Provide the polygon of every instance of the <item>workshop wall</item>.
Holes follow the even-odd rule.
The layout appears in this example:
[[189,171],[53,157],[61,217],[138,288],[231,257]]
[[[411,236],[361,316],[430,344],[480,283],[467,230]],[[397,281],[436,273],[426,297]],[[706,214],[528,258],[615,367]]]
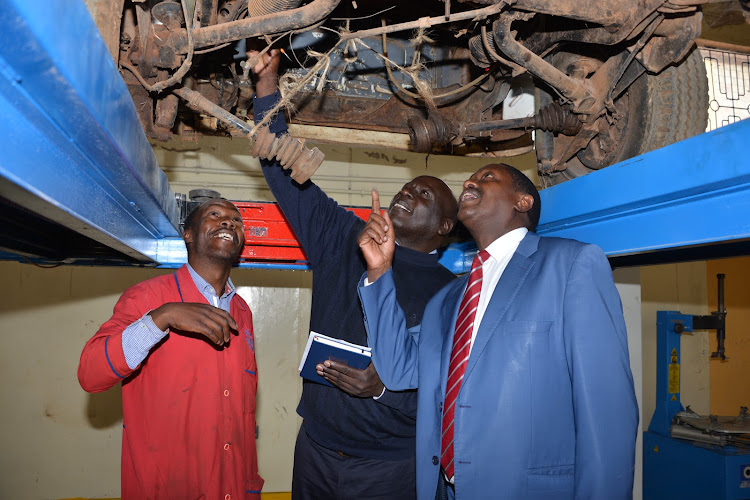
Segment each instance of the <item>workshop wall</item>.
[[111,314],[113,306],[123,289],[132,284],[155,275],[157,271],[136,269],[84,268],[64,266],[47,269],[11,262],[0,262],[0,271],[4,285],[0,290],[0,384],[0,399],[3,404],[0,423],[0,498],[17,499],[60,498],[78,496],[118,497],[120,483],[119,462],[122,419],[121,391],[119,386],[99,395],[89,396],[78,385],[76,373],[78,361],[84,343]]
[[643,379],[642,359],[641,355],[643,338],[641,314],[642,304],[642,292],[640,270],[638,267],[615,269],[613,275],[616,286],[620,295],[627,332],[628,348],[636,398],[639,403],[639,428],[636,442],[633,493],[633,500],[642,500],[642,430],[644,422],[642,401],[644,388]]
[[[642,350],[643,377],[642,428],[647,429],[656,406],[656,312],[661,310],[678,311],[684,314],[701,315],[708,314],[706,274],[706,262],[690,262],[686,263],[641,267],[643,345]],[[702,414],[708,414],[710,406],[709,361],[709,345],[707,332],[698,332],[692,335],[684,335],[681,339],[681,400],[684,405],[690,405],[693,410]]]
[[[721,272],[726,276],[724,285],[725,305],[727,311],[725,348],[728,361],[722,361],[715,359],[710,361],[710,385],[711,397],[710,412],[717,415],[732,416],[739,414],[740,406],[750,407],[750,341],[750,286],[750,257],[732,258],[707,262],[706,275],[708,298],[708,313],[717,310],[718,296],[716,275]],[[707,332],[709,342],[709,352],[715,352],[717,348],[715,331]]]
[[[127,286],[169,270],[64,266],[46,270],[26,264],[2,262],[0,268],[6,286],[0,292],[0,390],[5,411],[0,416],[0,448],[11,452],[0,454],[0,498],[118,497],[122,416],[120,387],[91,396],[78,386],[76,371],[81,349],[100,324],[108,318],[119,295]],[[264,492],[289,491],[294,440],[300,423],[295,411],[301,388],[296,368],[306,339],[311,295],[311,273],[303,271],[249,270],[235,269],[232,279],[255,313],[260,391],[258,403],[260,470],[267,482]],[[344,205],[370,205],[370,189],[379,188],[385,204],[403,183],[420,174],[443,177],[457,195],[465,178],[490,160],[323,146],[327,159],[313,179],[331,196]],[[177,140],[154,146],[155,153],[175,192],[185,193],[194,188],[212,188],[231,200],[272,201],[256,160],[248,155],[248,144],[242,139],[202,138],[195,142]],[[655,310],[665,308],[698,314],[706,314],[706,267],[698,264],[645,268],[637,272],[615,272],[624,303],[632,332],[638,337],[638,309],[642,300],[643,360],[643,394],[651,401],[642,403],[642,421],[646,426],[653,411],[655,369],[654,350]],[[694,375],[684,374],[684,396],[698,401],[696,409],[708,408],[708,371],[697,364]],[[536,181],[534,156],[527,155],[507,160]],[[640,338],[631,339],[631,358],[641,358]],[[692,351],[708,351],[705,334]],[[686,365],[691,349],[683,346],[683,360]],[[640,393],[640,368],[637,364],[635,379]]]
[[[332,198],[343,205],[371,206],[371,189],[377,188],[381,195],[381,203],[385,205],[404,183],[420,175],[431,175],[443,179],[458,197],[461,191],[463,182],[483,165],[494,162],[503,162],[515,166],[538,184],[534,154],[495,159],[438,155],[428,155],[406,152],[371,149],[358,149],[332,145],[319,145],[326,158],[312,179]],[[262,174],[258,161],[249,155],[250,145],[245,138],[200,137],[197,142],[176,138],[169,142],[153,144],[158,163],[167,176],[174,192],[188,194],[191,189],[202,188],[214,189],[227,199],[246,201],[273,201]]]
[[[110,317],[114,305],[125,287],[171,270],[66,266],[48,269],[12,262],[0,262],[0,271],[4,284],[0,293],[0,395],[4,407],[0,421],[0,498],[119,498],[122,413],[120,386],[95,395],[86,394],[79,386],[76,373],[82,347],[100,325]],[[265,492],[290,490],[293,447],[300,421],[295,412],[302,386],[296,369],[307,337],[311,291],[311,273],[303,271],[257,270],[234,269],[232,279],[253,310],[256,329],[260,384],[258,403],[260,473],[266,479]],[[370,205],[370,189],[379,188],[384,204],[408,180],[423,173],[444,178],[457,195],[465,178],[489,161],[485,159],[446,157],[324,146],[326,160],[314,178],[329,195],[344,205]],[[155,145],[155,153],[175,192],[188,193],[191,188],[210,188],[233,200],[272,201],[256,159],[249,156],[246,139],[202,138],[197,142],[175,140],[170,143]],[[508,160],[535,179],[533,155]]]

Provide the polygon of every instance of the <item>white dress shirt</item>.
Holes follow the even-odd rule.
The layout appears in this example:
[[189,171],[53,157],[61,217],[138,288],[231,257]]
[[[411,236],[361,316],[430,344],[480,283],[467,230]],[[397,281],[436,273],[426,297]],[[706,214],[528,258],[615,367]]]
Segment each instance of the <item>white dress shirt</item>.
[[[480,296],[474,320],[470,348],[471,350],[485,312],[495,289],[503,273],[522,240],[528,232],[527,228],[523,227],[508,232],[491,243],[486,249],[490,255],[484,262],[482,266],[483,275]],[[454,477],[446,478],[449,483],[454,484]]]
[[528,232],[528,228],[522,227],[508,232],[491,243],[486,249],[491,256],[482,264],[483,279],[482,282],[481,292],[472,331],[471,346],[472,348],[478,330],[492,295],[499,280],[520,243]]
[[[473,326],[471,342],[472,347],[480,324],[489,303],[490,299],[499,280],[520,243],[528,232],[528,228],[522,227],[511,231],[505,234],[494,241],[486,248],[490,256],[482,265],[483,276],[482,285],[479,302],[476,313]],[[369,286],[370,284],[369,279],[366,276],[362,285]]]

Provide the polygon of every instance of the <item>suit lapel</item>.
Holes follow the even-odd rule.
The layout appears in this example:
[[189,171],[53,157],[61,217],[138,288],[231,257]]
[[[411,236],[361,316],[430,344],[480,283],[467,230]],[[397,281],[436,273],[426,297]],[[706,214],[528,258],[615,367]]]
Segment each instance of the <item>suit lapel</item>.
[[529,272],[535,263],[531,256],[535,252],[538,245],[539,237],[534,233],[527,233],[509,262],[496,286],[483,317],[472,347],[466,370],[464,381],[469,377],[489,340],[495,332],[498,325],[522,287]]

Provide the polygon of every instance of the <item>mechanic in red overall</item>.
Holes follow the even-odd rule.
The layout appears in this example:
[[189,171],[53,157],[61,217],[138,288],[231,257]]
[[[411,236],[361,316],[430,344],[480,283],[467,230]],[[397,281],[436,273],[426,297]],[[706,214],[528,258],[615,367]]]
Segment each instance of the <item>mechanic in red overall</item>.
[[255,413],[257,379],[252,314],[246,303],[237,293],[228,275],[244,244],[244,231],[241,215],[233,204],[223,199],[214,199],[201,204],[187,218],[183,237],[187,248],[188,263],[175,272],[144,281],[127,289],[116,304],[113,315],[84,346],[77,374],[81,385],[87,392],[102,392],[121,381],[123,402],[122,499],[259,499],[263,480],[258,474],[255,435],[256,424]]

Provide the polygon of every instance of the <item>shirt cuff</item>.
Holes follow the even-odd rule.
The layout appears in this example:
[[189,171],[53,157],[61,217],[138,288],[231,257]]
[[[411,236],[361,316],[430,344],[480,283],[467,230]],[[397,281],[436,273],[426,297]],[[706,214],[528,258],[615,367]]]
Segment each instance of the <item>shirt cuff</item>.
[[[378,396],[373,396],[373,399],[376,400],[380,399],[385,393],[386,391],[386,387],[384,386],[382,391],[380,395]],[[367,286],[366,284],[365,286]]]
[[134,369],[145,359],[151,348],[162,340],[168,334],[168,329],[163,331],[158,328],[148,312],[141,318],[127,327],[123,332],[122,337],[122,341],[123,353],[129,368]]

